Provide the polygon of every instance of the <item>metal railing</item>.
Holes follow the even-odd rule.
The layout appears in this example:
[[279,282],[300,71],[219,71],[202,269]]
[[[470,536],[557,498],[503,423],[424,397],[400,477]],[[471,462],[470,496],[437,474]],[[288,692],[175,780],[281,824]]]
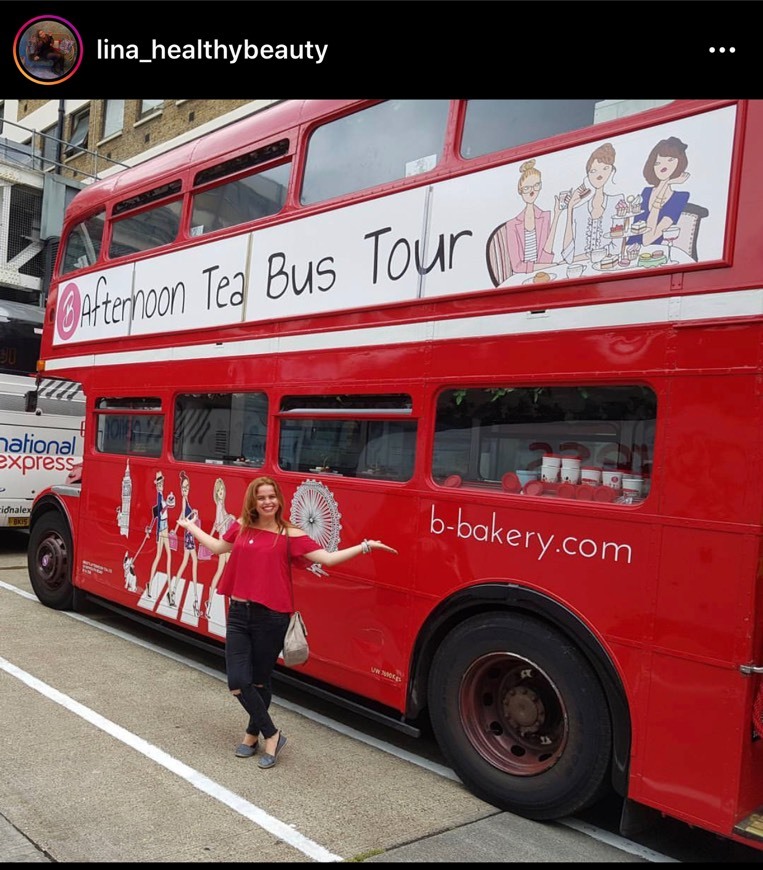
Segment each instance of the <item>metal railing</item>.
[[[95,179],[99,178],[99,160],[109,165],[105,168],[113,166],[128,168],[126,164],[79,145],[74,145],[51,134],[3,118],[1,124],[14,127],[30,134],[30,142],[22,143],[0,136],[0,161],[39,171],[45,171],[54,169],[61,170]],[[93,157],[92,173],[73,166],[69,163],[47,153],[51,147],[57,156],[59,152],[59,145],[68,152],[69,157],[87,154]]]

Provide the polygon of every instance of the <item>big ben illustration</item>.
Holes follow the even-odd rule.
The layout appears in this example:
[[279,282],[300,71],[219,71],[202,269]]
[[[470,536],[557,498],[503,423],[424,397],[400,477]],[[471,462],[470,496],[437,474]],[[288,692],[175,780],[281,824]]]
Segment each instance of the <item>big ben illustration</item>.
[[132,483],[131,479],[128,459],[126,465],[125,473],[122,480],[121,497],[121,508],[117,510],[117,520],[121,535],[129,538],[130,511],[132,488]]

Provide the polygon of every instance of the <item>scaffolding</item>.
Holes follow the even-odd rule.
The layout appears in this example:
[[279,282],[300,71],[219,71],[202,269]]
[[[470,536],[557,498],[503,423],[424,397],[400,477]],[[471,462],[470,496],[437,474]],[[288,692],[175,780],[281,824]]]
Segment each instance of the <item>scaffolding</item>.
[[[99,169],[126,165],[52,135],[3,119],[2,123],[29,133],[29,142],[23,143],[0,137],[0,299],[44,306],[53,265],[59,242],[64,210],[73,196],[83,183],[62,174],[62,170],[93,180],[97,180]],[[69,157],[85,154],[93,157],[92,172],[76,169],[61,159],[65,148]]]

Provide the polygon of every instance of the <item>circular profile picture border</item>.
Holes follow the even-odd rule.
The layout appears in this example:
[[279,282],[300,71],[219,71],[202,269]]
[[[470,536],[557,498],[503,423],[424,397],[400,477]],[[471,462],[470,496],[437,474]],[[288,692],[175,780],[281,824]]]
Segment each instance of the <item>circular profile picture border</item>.
[[[74,75],[81,65],[83,54],[82,38],[75,26],[65,18],[55,15],[38,15],[24,23],[20,28],[15,37],[13,54],[15,63],[21,74],[30,81],[45,86],[62,84]],[[24,34],[32,28],[37,22],[59,21],[70,31],[76,42],[77,59],[73,66],[66,74],[54,79],[45,79],[32,75],[23,63],[21,50]]]

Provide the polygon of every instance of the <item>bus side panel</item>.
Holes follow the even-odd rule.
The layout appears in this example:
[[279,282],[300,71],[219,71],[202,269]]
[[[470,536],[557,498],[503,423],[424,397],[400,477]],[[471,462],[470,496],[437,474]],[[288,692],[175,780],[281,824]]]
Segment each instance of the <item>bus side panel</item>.
[[[608,329],[588,329],[590,312],[578,312],[574,315],[550,309],[542,313],[540,322],[547,326],[549,331],[498,337],[487,335],[477,340],[443,342],[432,346],[432,380],[454,381],[462,386],[466,378],[483,377],[493,382],[496,377],[504,377],[507,385],[540,384],[544,379],[553,384],[571,378],[579,385],[602,382],[635,383],[652,382],[653,377],[643,373],[663,370],[668,351],[665,328],[625,327],[619,326]],[[572,327],[571,331],[554,331],[554,323],[562,330]],[[532,323],[529,313],[524,321]]]
[[[314,498],[326,496],[322,509],[334,511],[342,529],[337,549],[354,545],[366,537],[391,541],[401,555],[375,553],[317,575],[301,567],[292,570],[295,606],[305,614],[311,650],[310,659],[300,670],[344,689],[372,698],[402,711],[404,707],[410,649],[410,589],[416,549],[416,524],[402,523],[410,496],[402,491],[398,497],[385,486],[359,488],[357,480],[344,487],[340,477],[323,476],[324,485]],[[83,516],[90,517],[89,526],[78,542],[78,584],[92,593],[220,640],[225,637],[225,598],[214,595],[211,620],[194,611],[194,600],[202,614],[219,559],[188,559],[181,573],[185,552],[183,532],[180,528],[176,547],[169,552],[170,577],[177,577],[175,608],[168,603],[167,551],[158,545],[153,510],[156,501],[155,472],[161,468],[165,479],[164,496],[175,495],[175,506],[168,509],[168,527],[171,532],[181,511],[179,471],[184,469],[190,480],[189,505],[199,512],[199,525],[209,532],[215,520],[214,483],[217,477],[225,478],[227,509],[237,516],[247,485],[259,471],[130,457],[129,535],[122,534],[118,514],[126,509],[120,501],[126,458],[96,454],[89,458],[88,485],[83,488]],[[289,517],[295,492],[306,480],[301,475],[279,472],[286,502],[285,517]],[[144,592],[154,569],[150,600]]]
[[[352,546],[366,538],[382,540],[399,550],[397,555],[377,551],[325,570],[325,575],[316,575],[309,570],[297,569],[292,571],[296,607],[304,613],[307,622],[311,652],[310,659],[301,670],[341,688],[376,700],[400,711],[404,711],[411,646],[411,590],[416,572],[418,531],[411,493],[402,489],[398,493],[383,485],[363,485],[356,479],[343,484],[341,477],[322,476],[321,480],[332,498],[341,517],[341,533],[337,550]],[[295,475],[277,472],[276,476],[282,483],[288,512],[296,489],[305,486],[305,479],[294,480]]]
[[[599,637],[615,637],[641,644],[649,637],[656,592],[656,531],[646,517],[637,522],[617,507],[558,501],[541,497],[480,494],[463,487],[451,495],[421,500],[421,565],[414,578],[419,599],[414,605],[423,609],[467,586],[499,581],[520,584],[552,597],[590,626],[596,626]],[[426,613],[416,613],[417,622],[426,617]]]
[[656,651],[652,657],[651,684],[647,730],[643,736],[644,758],[631,782],[630,797],[694,823],[725,833],[729,833],[735,820],[733,816],[739,785],[739,767],[741,752],[730,750],[750,741],[749,720],[742,716],[747,689],[738,672],[728,667],[707,665]]
[[[736,669],[739,636],[722,627],[737,626],[742,632],[753,604],[749,595],[734,593],[734,580],[750,570],[750,561],[739,534],[677,527],[666,529],[660,561],[660,578],[650,670],[651,681],[644,727],[642,756],[634,758],[631,797],[682,816],[688,820],[717,820],[735,806],[743,747],[750,741],[749,680]],[[730,828],[732,819],[724,820]]]
[[[227,508],[237,515],[251,473],[218,465],[180,464],[157,458],[129,456],[129,498],[123,496],[127,474],[127,458],[119,455],[94,453],[88,457],[86,482],[82,492],[82,516],[88,518],[88,528],[81,528],[78,550],[78,584],[90,592],[152,616],[222,639],[225,633],[224,598],[217,596],[213,622],[199,615],[208,597],[212,579],[219,564],[216,555],[201,560],[198,547],[193,554],[185,549],[183,530],[179,529],[173,546],[157,539],[157,521],[154,510],[157,502],[156,472],[161,471],[164,477],[164,497],[175,496],[174,507],[168,508],[168,532],[174,531],[181,510],[180,471],[185,470],[190,478],[189,507],[199,511],[199,523],[204,530],[210,531],[215,520],[214,481],[221,473],[227,483]],[[177,606],[172,607],[166,595],[171,577],[178,577],[175,595]]]
[[[655,477],[663,479],[661,511],[666,517],[680,517],[692,520],[712,520],[751,524],[759,527],[763,502],[763,488],[760,483],[763,472],[763,439],[759,374],[733,372],[719,373],[711,373],[688,376],[678,372],[671,385],[669,419],[665,429],[667,443],[656,444]],[[695,330],[690,332],[703,346],[722,333]],[[748,368],[756,364],[756,355],[751,353],[746,356]],[[761,330],[753,330],[759,342],[763,339]],[[685,359],[685,354],[679,353],[679,361]]]
[[[738,671],[741,664],[761,663],[759,613],[761,485],[761,427],[759,379],[754,370],[759,364],[761,329],[689,326],[676,331],[676,355],[679,371],[671,386],[665,431],[667,443],[657,447],[654,482],[661,478],[660,495],[666,525],[655,621],[653,675],[642,775],[634,783],[634,797],[696,820],[724,819],[720,831],[726,834],[738,817],[763,805],[763,756],[752,743],[751,710],[757,680]],[[680,373],[684,366],[700,366],[701,360],[716,371],[690,376]],[[724,364],[737,367],[718,374]]]
[[152,493],[153,487],[150,482],[155,472],[154,464],[144,459],[130,458],[132,490],[127,516],[130,526],[125,526],[126,536],[122,533],[119,523],[119,513],[124,507],[120,497],[126,464],[126,457],[93,453],[88,455],[83,476],[81,515],[88,524],[80,526],[77,538],[77,585],[92,593],[123,604],[134,606],[140,601],[126,589],[123,562],[126,556],[134,558],[140,554],[141,562],[148,560],[146,570],[138,577],[137,592],[142,593],[156,548],[153,535],[146,530],[151,526]]

